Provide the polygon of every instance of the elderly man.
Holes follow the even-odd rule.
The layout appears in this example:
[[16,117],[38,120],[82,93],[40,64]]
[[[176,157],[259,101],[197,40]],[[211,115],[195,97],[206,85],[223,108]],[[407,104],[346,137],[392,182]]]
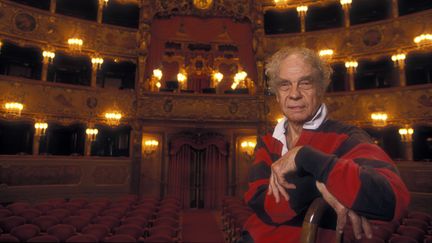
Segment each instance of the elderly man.
[[[341,231],[347,219],[351,221],[356,238],[371,237],[372,232],[367,219],[391,221],[399,218],[409,203],[409,192],[400,177],[396,166],[385,152],[372,142],[368,135],[361,129],[328,119],[327,109],[323,102],[323,97],[330,80],[331,68],[312,51],[304,48],[285,48],[272,55],[266,67],[266,73],[269,78],[269,86],[274,93],[285,118],[277,124],[272,134],[260,137],[255,152],[255,159],[250,172],[249,188],[245,195],[245,200],[255,213],[244,224],[243,241],[260,242],[299,242],[302,222],[307,208],[316,197],[323,197],[335,210],[338,217],[337,230]],[[334,237],[334,229],[320,229],[318,237],[322,242],[330,242],[330,238]]]

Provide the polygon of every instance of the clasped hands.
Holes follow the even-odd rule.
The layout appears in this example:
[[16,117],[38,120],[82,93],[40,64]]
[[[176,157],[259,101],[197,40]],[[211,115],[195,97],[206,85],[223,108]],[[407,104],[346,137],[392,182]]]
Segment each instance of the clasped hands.
[[[297,171],[295,160],[297,153],[302,147],[298,146],[291,149],[279,159],[271,165],[271,175],[269,180],[268,195],[274,195],[276,203],[279,203],[281,195],[287,201],[289,200],[289,196],[286,190],[289,189],[296,189],[295,185],[286,181],[284,176],[288,173],[292,173]],[[366,218],[359,215],[342,204],[329,192],[324,184],[316,181],[316,185],[324,199],[335,211],[337,215],[337,223],[336,230],[341,234],[347,222],[347,217],[350,219],[355,237],[360,240],[362,233],[366,234],[366,238],[372,238],[372,230],[371,226]]]

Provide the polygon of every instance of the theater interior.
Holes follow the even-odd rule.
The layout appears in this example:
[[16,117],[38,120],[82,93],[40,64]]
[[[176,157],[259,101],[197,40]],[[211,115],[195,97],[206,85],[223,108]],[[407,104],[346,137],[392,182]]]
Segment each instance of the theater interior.
[[[242,199],[248,187],[248,171],[253,161],[257,136],[270,132],[283,116],[269,87],[265,71],[266,59],[283,46],[298,46],[313,49],[331,64],[334,72],[324,99],[331,118],[360,127],[393,159],[411,194],[411,204],[403,219],[389,223],[384,231],[378,226],[372,242],[432,242],[432,24],[432,0],[197,0],[0,0],[0,242],[238,242],[242,226],[251,212]],[[343,242],[355,242],[346,232]]]

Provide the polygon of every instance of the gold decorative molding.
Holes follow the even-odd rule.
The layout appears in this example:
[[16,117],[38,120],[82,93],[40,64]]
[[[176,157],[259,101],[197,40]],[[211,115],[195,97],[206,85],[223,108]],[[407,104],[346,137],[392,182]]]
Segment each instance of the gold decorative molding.
[[67,50],[67,40],[72,37],[78,37],[84,40],[83,52],[97,52],[107,56],[120,57],[134,61],[137,51],[137,30],[124,27],[120,27],[109,25],[99,24],[95,21],[89,21],[57,14],[51,14],[50,12],[37,9],[5,0],[0,0],[0,38],[14,42],[20,42],[35,46],[50,45],[56,49]]
[[385,55],[392,55],[397,50],[411,51],[418,49],[413,40],[413,38],[426,31],[430,32],[428,25],[432,20],[432,10],[428,10],[422,12],[396,18],[364,24],[352,26],[348,28],[338,28],[328,29],[321,31],[314,31],[302,33],[298,33],[274,35],[266,35],[264,41],[266,56],[269,56],[284,46],[305,46],[314,50],[329,49],[335,50],[335,54],[333,57],[333,62],[342,61],[348,57],[372,59]]
[[[351,92],[331,93],[326,95],[325,102],[328,108],[330,117],[334,119],[361,126],[370,126],[372,122],[369,115],[376,110],[385,111],[389,116],[388,120],[389,125],[403,126],[406,124],[426,124],[432,127],[432,85],[428,84],[401,88],[392,88],[377,90],[367,90]],[[267,116],[269,122],[275,124],[277,118],[282,115],[279,106],[276,102],[275,97],[268,97],[267,100],[268,111]]]

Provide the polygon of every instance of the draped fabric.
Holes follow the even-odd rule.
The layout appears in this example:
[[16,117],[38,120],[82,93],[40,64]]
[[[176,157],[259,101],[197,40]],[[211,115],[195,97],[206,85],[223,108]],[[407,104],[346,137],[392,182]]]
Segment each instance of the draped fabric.
[[205,191],[204,196],[204,202],[205,208],[219,208],[221,205],[221,201],[220,199],[224,197],[227,190],[227,156],[219,152],[217,147],[213,145],[209,145],[206,151],[206,158],[204,170],[204,179],[205,177],[204,186]]
[[191,145],[185,144],[181,146],[176,154],[170,157],[168,172],[168,195],[172,195],[178,197],[185,208],[189,205],[190,197],[190,189],[189,191],[190,184],[190,180],[189,176],[190,172],[190,165],[189,161],[191,160]]
[[221,204],[221,200],[225,195],[227,191],[227,144],[223,139],[211,137],[199,142],[184,137],[171,141],[170,156],[168,167],[168,194],[177,196],[182,201],[184,209],[190,207],[192,202],[201,207],[203,202],[204,208],[218,208]]

